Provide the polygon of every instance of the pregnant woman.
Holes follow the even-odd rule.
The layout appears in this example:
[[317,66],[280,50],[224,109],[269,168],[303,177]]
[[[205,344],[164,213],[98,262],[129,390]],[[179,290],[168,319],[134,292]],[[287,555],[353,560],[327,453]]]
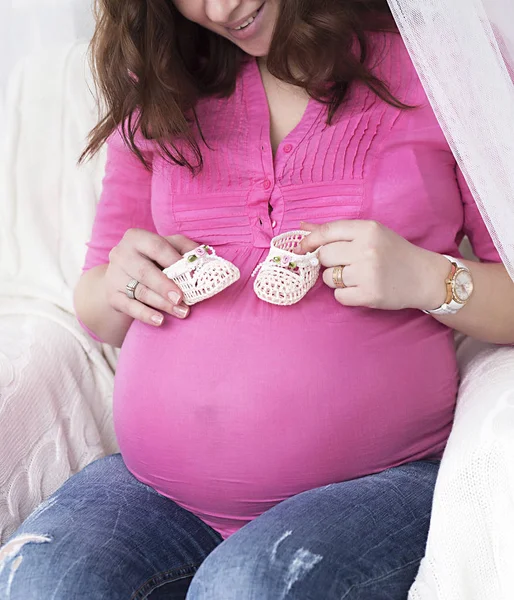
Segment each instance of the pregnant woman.
[[[405,600],[425,551],[434,486],[441,457],[452,426],[458,382],[453,330],[496,343],[514,343],[514,289],[440,128],[384,0],[100,0],[92,53],[105,115],[92,133],[86,157],[108,143],[106,175],[83,273],[75,294],[78,318],[96,339],[121,347],[114,392],[114,419],[121,454],[99,460],[71,479],[21,527],[4,549],[5,555],[30,534],[40,543],[26,544],[14,578],[0,569],[0,589],[9,589],[9,600],[143,600]],[[308,232],[297,253],[319,252],[323,275],[301,301],[288,307],[263,302],[254,292],[252,272],[267,257],[273,237],[299,228]],[[192,307],[185,303],[183,291],[161,272],[202,243],[240,269],[240,279],[221,293]],[[458,247],[467,234],[479,261],[462,261]]]

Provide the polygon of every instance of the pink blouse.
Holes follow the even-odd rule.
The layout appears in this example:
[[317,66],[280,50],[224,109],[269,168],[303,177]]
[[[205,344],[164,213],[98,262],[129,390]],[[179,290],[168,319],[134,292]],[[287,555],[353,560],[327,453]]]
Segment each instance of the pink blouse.
[[243,70],[232,98],[202,100],[197,111],[209,147],[203,146],[204,170],[195,178],[185,169],[165,163],[147,141],[144,149],[154,168],[150,175],[115,136],[110,139],[106,177],[84,269],[108,262],[108,253],[129,227],[146,228],[165,236],[178,233],[214,246],[219,254],[240,267],[241,280],[216,297],[194,307],[189,318],[183,321],[167,318],[161,329],[134,322],[121,349],[115,384],[114,412],[117,436],[126,465],[137,478],[197,515],[226,537],[280,501],[305,490],[374,473],[402,463],[442,455],[452,423],[458,379],[452,331],[418,310],[388,311],[341,307],[321,280],[297,306],[277,307],[260,301],[253,292],[252,270],[265,258],[273,235],[298,228],[301,220],[319,223],[340,219],[376,219],[417,245],[455,256],[464,233],[469,235],[477,255],[486,262],[500,260],[428,102],[399,35],[381,34],[374,38],[387,56],[375,69],[400,99],[418,108],[402,111],[387,105],[362,85],[356,86],[333,126],[326,126],[324,106],[311,100],[300,123],[272,154],[268,105],[256,61],[251,60]]

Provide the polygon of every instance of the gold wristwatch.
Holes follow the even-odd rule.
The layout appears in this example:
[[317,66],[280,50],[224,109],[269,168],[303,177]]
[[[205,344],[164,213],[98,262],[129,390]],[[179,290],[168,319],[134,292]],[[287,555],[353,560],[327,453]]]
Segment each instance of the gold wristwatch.
[[451,268],[450,272],[445,280],[445,284],[447,289],[447,296],[444,303],[438,308],[433,310],[424,311],[425,313],[433,315],[451,315],[455,314],[467,304],[474,290],[474,286],[472,274],[469,268],[458,259],[445,255],[443,256],[450,262]]

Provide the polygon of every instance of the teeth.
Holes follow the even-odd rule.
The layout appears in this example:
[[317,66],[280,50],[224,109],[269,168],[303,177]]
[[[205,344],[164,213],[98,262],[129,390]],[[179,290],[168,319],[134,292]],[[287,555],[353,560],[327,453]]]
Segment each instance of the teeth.
[[258,13],[258,11],[256,11],[254,15],[252,15],[245,23],[234,29],[236,30],[240,30],[244,29],[250,25],[251,24],[252,24],[256,17]]

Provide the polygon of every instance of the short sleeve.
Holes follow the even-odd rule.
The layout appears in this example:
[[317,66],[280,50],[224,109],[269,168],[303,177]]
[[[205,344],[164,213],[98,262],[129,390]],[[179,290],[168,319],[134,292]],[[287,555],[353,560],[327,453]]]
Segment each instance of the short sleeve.
[[463,232],[469,239],[474,253],[477,258],[484,262],[492,262],[497,263],[502,261],[481,215],[477,205],[461,171],[457,168],[457,177],[464,207],[464,225]]
[[[89,242],[83,271],[88,270],[96,266],[109,263],[109,254],[113,247],[117,245],[127,230],[131,228],[138,228],[156,232],[151,211],[151,198],[152,174],[130,150],[125,143],[118,129],[109,139],[107,143],[107,161],[100,200],[98,204],[91,237]],[[149,149],[145,149],[143,155],[150,165],[152,164],[152,153]]]

